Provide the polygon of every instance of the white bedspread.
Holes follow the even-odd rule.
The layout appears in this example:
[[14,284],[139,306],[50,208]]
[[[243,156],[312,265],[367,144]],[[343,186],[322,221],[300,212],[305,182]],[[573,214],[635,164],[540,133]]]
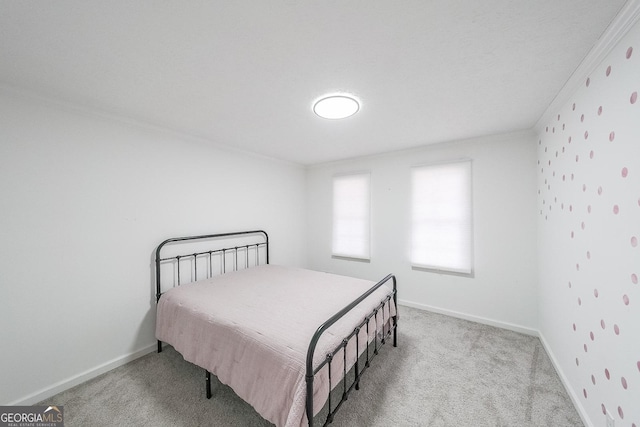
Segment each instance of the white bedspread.
[[[164,293],[158,303],[156,335],[158,340],[171,344],[186,360],[206,369],[216,375],[221,382],[233,388],[237,395],[253,406],[260,415],[277,426],[296,427],[307,425],[305,405],[306,392],[305,373],[306,354],[311,337],[322,323],[374,285],[374,282],[308,270],[271,265],[265,265],[223,275],[174,288]],[[325,356],[369,314],[391,290],[390,286],[383,286],[327,331],[319,342],[314,357],[314,366],[318,366]],[[317,375],[314,385],[314,412],[318,413],[327,398],[328,386],[326,367]],[[332,365],[332,386],[336,385],[342,374],[342,352]],[[355,339],[347,352],[349,368],[355,359]],[[395,313],[395,307],[391,303],[384,312],[385,322]],[[360,334],[360,352],[367,334],[363,328]],[[375,326],[372,319],[369,336],[370,341],[375,333]],[[382,311],[378,316],[378,330],[382,330]]]

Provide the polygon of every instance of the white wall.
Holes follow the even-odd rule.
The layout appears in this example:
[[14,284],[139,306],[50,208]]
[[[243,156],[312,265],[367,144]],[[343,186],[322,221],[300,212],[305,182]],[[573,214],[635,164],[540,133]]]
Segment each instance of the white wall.
[[538,204],[540,299],[540,333],[544,343],[586,423],[597,427],[605,425],[605,410],[616,419],[616,426],[640,426],[640,249],[633,239],[640,239],[640,100],[633,101],[633,94],[640,92],[640,23],[636,25],[592,72],[570,99],[539,132],[538,149]]
[[153,296],[151,263],[153,248],[164,239],[172,236],[261,228],[271,233],[273,262],[301,266],[306,261],[304,239],[305,172],[303,167],[209,147],[199,141],[138,125],[79,111],[4,89],[0,90],[0,266],[0,404],[31,403],[151,349],[154,344],[155,305]]
[[[390,272],[398,277],[399,298],[403,303],[534,334],[537,328],[536,209],[536,141],[533,134],[525,132],[429,146],[419,149],[310,167],[307,175],[308,243],[309,264],[311,268],[377,280]],[[453,160],[468,157],[473,160],[474,278],[411,270],[408,253],[410,234],[410,166]],[[337,174],[370,170],[372,187],[372,255],[370,263],[335,259],[331,257],[332,177]]]

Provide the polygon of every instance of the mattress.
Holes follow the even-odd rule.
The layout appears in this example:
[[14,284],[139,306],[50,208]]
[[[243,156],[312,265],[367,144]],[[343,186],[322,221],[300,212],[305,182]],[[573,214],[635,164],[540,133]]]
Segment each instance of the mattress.
[[[306,391],[305,372],[306,353],[312,336],[321,324],[373,286],[375,282],[309,270],[272,265],[263,265],[176,287],[164,293],[157,304],[156,338],[173,346],[186,360],[206,369],[234,390],[238,396],[253,406],[260,415],[277,426],[296,427],[307,425],[305,406]],[[370,314],[392,290],[383,285],[325,332],[318,343],[314,357],[314,367],[319,366],[326,356]],[[370,322],[369,337],[364,327],[359,334],[361,353],[365,339],[370,340],[385,327],[381,322],[396,314],[392,301]],[[314,412],[318,412],[324,405],[329,389],[326,365],[317,375],[314,384]],[[339,381],[343,368],[344,355],[340,352],[331,366],[333,387]],[[347,369],[355,362],[355,338],[347,347]]]

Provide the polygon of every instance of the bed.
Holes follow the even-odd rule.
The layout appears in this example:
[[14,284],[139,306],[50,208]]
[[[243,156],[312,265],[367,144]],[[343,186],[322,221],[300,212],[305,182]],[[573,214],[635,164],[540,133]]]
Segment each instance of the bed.
[[159,353],[163,342],[173,346],[185,360],[205,369],[205,389],[207,398],[211,398],[211,374],[232,388],[237,395],[254,407],[261,416],[277,426],[291,427],[327,425],[352,391],[359,388],[362,375],[383,345],[390,340],[397,346],[397,293],[395,276],[389,275],[377,282],[303,269],[269,264],[269,237],[265,231],[252,231],[172,238],[164,241],[156,249],[156,290],[157,308],[156,333]]

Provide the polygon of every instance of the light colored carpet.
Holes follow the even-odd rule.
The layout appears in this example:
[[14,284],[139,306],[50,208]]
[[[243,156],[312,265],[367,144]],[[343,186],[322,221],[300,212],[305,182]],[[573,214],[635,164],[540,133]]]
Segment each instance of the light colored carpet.
[[[539,340],[530,336],[406,307],[400,307],[398,348],[386,344],[362,378],[360,391],[354,391],[338,413],[332,425],[337,427],[358,426],[583,426],[581,421]],[[272,426],[212,375],[212,399],[207,401],[204,391],[204,370],[187,362],[170,346],[161,353],[153,353],[43,401],[42,405],[64,405],[66,427],[84,426]]]

